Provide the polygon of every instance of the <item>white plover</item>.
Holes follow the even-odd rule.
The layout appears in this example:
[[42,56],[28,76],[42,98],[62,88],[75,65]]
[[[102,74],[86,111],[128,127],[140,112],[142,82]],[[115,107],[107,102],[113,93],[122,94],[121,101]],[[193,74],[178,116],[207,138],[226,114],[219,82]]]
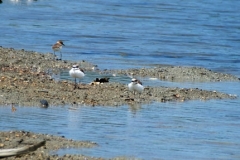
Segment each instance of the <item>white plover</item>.
[[138,80],[134,78],[133,78],[131,82],[131,83],[128,84],[128,87],[131,92],[132,90],[135,96],[135,92],[142,93],[144,89],[144,88],[141,82]]
[[75,88],[74,89],[78,88],[77,87],[77,83],[76,79],[78,78],[79,79],[83,78],[85,75],[83,70],[78,68],[80,67],[77,65],[73,65],[71,70],[69,71],[69,75],[74,78],[75,78]]

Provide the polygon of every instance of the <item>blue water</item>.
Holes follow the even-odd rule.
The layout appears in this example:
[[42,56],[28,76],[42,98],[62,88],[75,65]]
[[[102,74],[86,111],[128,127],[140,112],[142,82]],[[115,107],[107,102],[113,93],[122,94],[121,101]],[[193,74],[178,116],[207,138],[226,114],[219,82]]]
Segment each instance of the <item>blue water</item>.
[[151,64],[164,64],[200,66],[219,71],[239,75],[240,62],[239,45],[240,40],[239,36],[240,32],[240,14],[239,9],[240,5],[240,1],[236,0],[230,0],[226,1],[218,0],[207,1],[207,0],[200,1],[194,0],[190,1],[186,0],[165,0],[161,1],[155,0],[150,1],[142,0],[116,1],[118,0],[104,1],[87,0],[83,1],[68,1],[56,0],[46,1],[42,0],[34,1],[29,1],[19,0],[17,4],[16,1],[5,0],[0,6],[0,12],[1,16],[0,21],[1,26],[0,35],[0,41],[2,46],[44,52],[52,52],[51,45],[60,39],[64,40],[66,46],[63,50],[64,55],[63,59],[73,60],[78,59],[82,59],[87,60],[99,65],[101,69],[117,68],[142,67]]
[[[148,105],[141,105],[116,107],[77,107],[73,106],[57,107],[52,107],[45,109],[34,107],[17,107],[17,111],[12,114],[10,106],[1,108],[1,130],[17,130],[21,129],[44,133],[48,133],[75,139],[97,142],[99,146],[92,149],[70,149],[53,152],[52,154],[81,154],[98,157],[111,158],[117,156],[122,156],[139,158],[144,159],[194,159],[198,160],[207,159],[239,159],[240,155],[239,151],[240,145],[240,124],[239,120],[240,110],[238,100],[232,100],[231,103],[223,101],[218,101],[212,100],[205,102],[199,102],[191,101],[183,103],[156,103]],[[215,107],[217,103],[220,107]]]
[[[240,37],[240,11],[240,0],[213,0],[209,1],[205,0],[160,0],[99,1],[93,0],[71,1],[53,0],[49,1],[39,0],[35,1],[27,0],[4,0],[0,5],[0,46],[36,51],[44,53],[52,52],[51,45],[61,38],[66,45],[62,51],[64,60],[86,60],[98,65],[99,69],[116,69],[152,67],[156,64],[161,64],[205,67],[212,70],[232,74],[240,77]],[[79,140],[92,140],[100,145],[94,149],[64,150],[57,152],[58,154],[71,153],[77,153],[92,156],[109,158],[117,156],[125,156],[146,159],[236,159],[240,159],[240,132],[239,128],[240,124],[240,102],[238,98],[234,100],[191,101],[182,103],[155,103],[146,105],[124,106],[116,108],[99,106],[92,108],[82,106],[73,110],[68,108],[72,106],[52,107],[46,110],[35,107],[18,107],[17,112],[11,113],[10,106],[0,107],[0,130],[25,130],[60,135]],[[219,91],[240,96],[240,83],[236,82],[203,83],[189,82],[181,83],[144,79],[144,84],[148,86],[159,86],[197,88]],[[89,72],[82,83],[88,83],[95,75]],[[114,81],[124,80],[123,83],[127,84],[127,77],[117,77],[110,77]],[[56,80],[69,79],[66,72],[59,76]]]

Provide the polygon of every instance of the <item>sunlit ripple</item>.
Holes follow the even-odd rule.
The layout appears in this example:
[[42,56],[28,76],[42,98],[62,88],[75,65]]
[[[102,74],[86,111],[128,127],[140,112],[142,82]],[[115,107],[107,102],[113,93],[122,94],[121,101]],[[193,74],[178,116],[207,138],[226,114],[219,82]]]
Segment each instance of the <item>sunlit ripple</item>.
[[31,5],[34,1],[38,1],[36,0],[11,0],[9,1],[13,4],[23,5],[27,4],[25,5]]

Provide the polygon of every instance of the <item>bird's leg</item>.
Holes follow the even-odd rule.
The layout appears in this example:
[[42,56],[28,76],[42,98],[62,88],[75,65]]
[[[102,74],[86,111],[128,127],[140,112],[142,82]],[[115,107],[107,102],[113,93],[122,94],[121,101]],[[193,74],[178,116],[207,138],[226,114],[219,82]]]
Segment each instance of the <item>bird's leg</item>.
[[74,89],[76,89],[77,84],[76,81],[76,77],[75,80],[75,85]]
[[60,60],[62,60],[62,54],[60,50]]
[[57,60],[59,59],[57,57],[54,50],[54,59]]
[[80,84],[80,79],[77,84],[78,89],[80,89],[78,85]]

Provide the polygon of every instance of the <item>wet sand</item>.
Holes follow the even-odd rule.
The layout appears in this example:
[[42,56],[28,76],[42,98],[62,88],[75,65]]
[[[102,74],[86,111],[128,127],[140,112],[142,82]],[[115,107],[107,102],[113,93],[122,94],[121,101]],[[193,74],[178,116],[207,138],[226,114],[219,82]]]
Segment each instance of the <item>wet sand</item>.
[[[196,88],[181,88],[159,87],[151,87],[145,86],[144,92],[140,95],[134,95],[128,91],[126,84],[116,83],[105,83],[98,85],[80,84],[77,89],[74,90],[74,85],[72,81],[55,81],[51,75],[62,70],[70,70],[73,64],[77,64],[86,71],[91,71],[94,65],[84,61],[75,62],[54,60],[56,59],[51,53],[43,54],[29,51],[0,48],[1,61],[0,66],[1,71],[0,74],[0,104],[5,105],[14,104],[24,106],[39,106],[42,99],[47,100],[50,105],[56,105],[75,104],[91,106],[101,105],[102,106],[118,106],[134,102],[143,103],[150,103],[154,101],[164,102],[169,101],[202,100],[232,98],[236,97],[229,94],[212,91],[208,91]],[[153,77],[163,80],[180,81],[199,81],[203,82],[212,81],[239,81],[239,79],[232,75],[220,73],[216,73],[203,68],[192,67],[168,66],[160,67],[137,69],[121,70],[112,70],[102,71],[98,70],[95,72],[101,72],[102,76],[106,73],[112,73],[134,75],[134,76]]]
[[[153,87],[145,86],[144,92],[139,95],[134,95],[130,92],[125,84],[111,82],[96,85],[84,84],[79,84],[77,89],[74,89],[74,85],[72,81],[56,81],[52,78],[52,74],[57,73],[63,70],[70,70],[73,64],[77,64],[86,71],[91,71],[95,65],[82,60],[74,62],[57,60],[50,52],[45,54],[32,51],[17,50],[0,47],[0,105],[4,107],[6,105],[14,105],[34,107],[41,107],[40,100],[44,99],[48,101],[49,107],[61,105],[110,106],[130,105],[136,103],[146,104],[156,101],[160,102],[177,101],[183,102],[189,100],[231,99],[237,98],[229,93],[223,93],[215,91],[209,91],[198,88],[189,88]],[[172,66],[164,66],[160,65],[149,68],[122,70],[107,70],[103,71],[99,70],[94,71],[101,73],[104,77],[104,74],[118,74],[142,77],[150,77],[168,81],[172,81],[189,82],[194,81],[201,82],[234,81],[240,81],[238,77],[228,74],[218,73],[202,68],[194,67]],[[15,131],[10,132],[0,132],[0,149],[19,146],[18,139],[23,139],[23,142],[28,141],[30,136],[33,141],[37,139],[47,139],[46,146],[40,148],[36,151],[16,158],[19,159],[55,159],[60,157],[56,155],[49,155],[49,151],[59,149],[55,147],[63,148],[67,146],[72,147],[93,147],[98,145],[92,142],[84,142],[69,140],[59,137],[34,133]],[[77,155],[65,155],[59,159],[99,159]],[[7,159],[14,159],[17,157],[11,157]],[[115,158],[118,159],[126,159],[124,158]]]
[[46,141],[45,145],[39,148],[35,151],[27,154],[23,154],[18,156],[14,156],[5,158],[3,159],[12,160],[21,160],[25,159],[44,160],[48,159],[51,160],[59,158],[57,159],[79,159],[86,160],[84,159],[93,160],[99,160],[102,158],[94,158],[81,155],[65,155],[61,157],[57,155],[51,154],[51,151],[55,151],[61,148],[89,148],[98,146],[97,144],[93,142],[81,141],[76,141],[62,137],[45,134],[41,134],[33,133],[25,131],[10,131],[8,132],[0,132],[0,150],[3,149],[16,148],[25,146],[33,144],[37,142],[44,141]]

